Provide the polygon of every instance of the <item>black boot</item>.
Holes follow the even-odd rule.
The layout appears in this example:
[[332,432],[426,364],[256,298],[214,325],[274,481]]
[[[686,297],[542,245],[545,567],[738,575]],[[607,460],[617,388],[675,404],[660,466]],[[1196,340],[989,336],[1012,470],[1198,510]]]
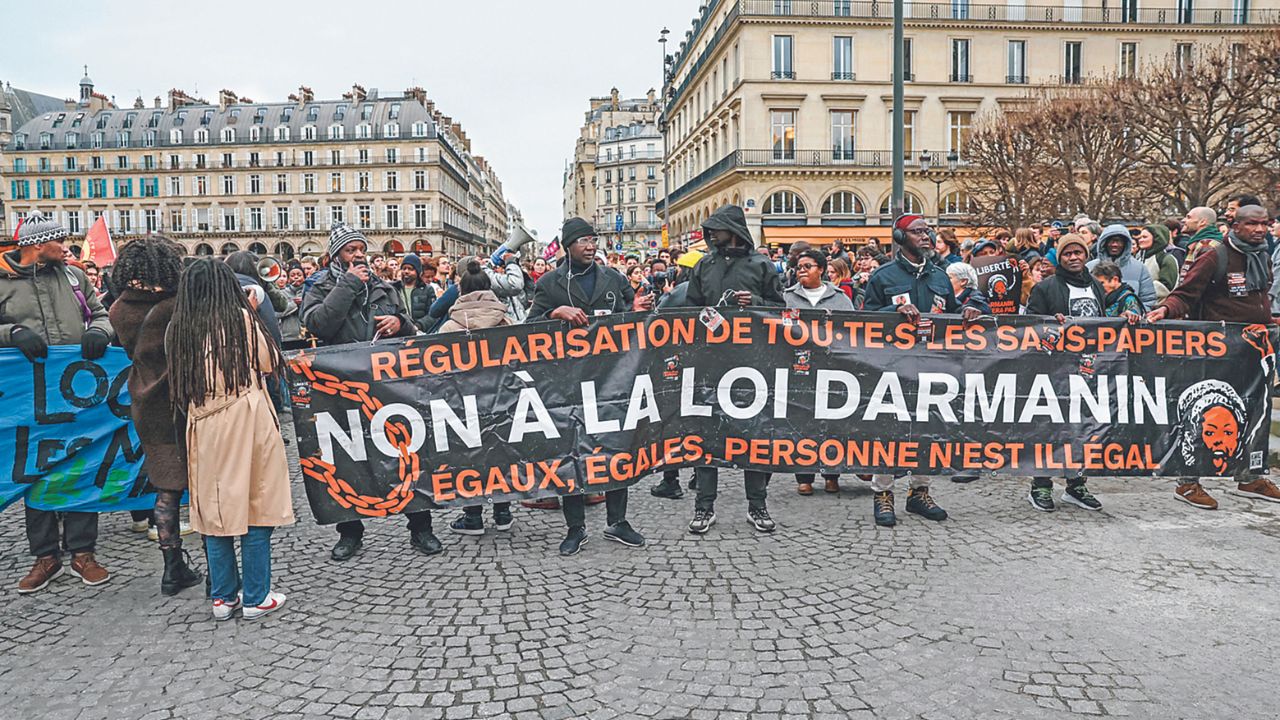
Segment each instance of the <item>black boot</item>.
[[201,574],[191,569],[187,563],[188,558],[182,548],[162,548],[164,563],[164,568],[161,586],[162,595],[169,596],[175,595],[182,589],[194,586],[202,582],[203,578]]

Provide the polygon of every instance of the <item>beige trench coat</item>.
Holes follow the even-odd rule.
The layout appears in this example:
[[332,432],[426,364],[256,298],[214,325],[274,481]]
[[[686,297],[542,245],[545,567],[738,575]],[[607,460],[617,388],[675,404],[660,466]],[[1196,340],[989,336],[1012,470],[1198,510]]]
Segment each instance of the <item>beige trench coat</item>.
[[[264,383],[258,382],[235,393],[224,391],[219,381],[215,393],[202,404],[190,406],[186,431],[190,496],[190,516],[192,527],[202,534],[216,536],[243,536],[250,526],[277,527],[295,523],[293,512],[288,468],[277,416]],[[257,367],[263,372],[270,372],[270,356],[265,350],[269,340],[259,332]]]

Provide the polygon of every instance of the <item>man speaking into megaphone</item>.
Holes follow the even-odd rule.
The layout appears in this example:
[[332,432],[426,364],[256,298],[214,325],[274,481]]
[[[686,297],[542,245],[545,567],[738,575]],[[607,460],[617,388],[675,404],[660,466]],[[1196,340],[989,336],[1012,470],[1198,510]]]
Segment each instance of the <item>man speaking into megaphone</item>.
[[508,239],[491,255],[492,268],[485,268],[491,283],[491,289],[507,306],[507,317],[514,324],[522,323],[528,315],[525,302],[526,278],[518,261],[521,248],[535,240],[522,226],[517,226],[512,231]]

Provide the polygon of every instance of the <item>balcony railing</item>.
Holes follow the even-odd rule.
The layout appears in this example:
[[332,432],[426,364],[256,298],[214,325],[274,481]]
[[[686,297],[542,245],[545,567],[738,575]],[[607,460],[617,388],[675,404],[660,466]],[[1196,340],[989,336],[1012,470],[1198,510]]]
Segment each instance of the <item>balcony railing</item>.
[[856,81],[856,75],[854,72],[834,71],[830,74],[833,81]]
[[953,73],[949,77],[949,81],[952,83],[969,83],[973,82],[972,76],[968,73],[958,74]]
[[[978,4],[954,0],[946,2],[915,2],[908,0],[904,7],[904,19],[908,21],[958,21],[1036,23],[1073,23],[1103,25],[1137,24],[1142,25],[1227,25],[1280,23],[1280,9],[1250,9],[1241,12],[1230,8],[1198,8],[1183,10],[1173,7],[1144,7],[1140,8],[1102,7],[1027,6],[998,4]],[[770,17],[883,19],[887,22],[893,19],[893,3],[884,0],[739,0],[739,13],[745,17]]]
[[1018,75],[1006,75],[1006,84],[1028,84],[1028,76],[1024,74],[1020,74]]
[[771,72],[771,79],[778,80],[778,79],[795,80],[795,72],[792,70],[775,70]]

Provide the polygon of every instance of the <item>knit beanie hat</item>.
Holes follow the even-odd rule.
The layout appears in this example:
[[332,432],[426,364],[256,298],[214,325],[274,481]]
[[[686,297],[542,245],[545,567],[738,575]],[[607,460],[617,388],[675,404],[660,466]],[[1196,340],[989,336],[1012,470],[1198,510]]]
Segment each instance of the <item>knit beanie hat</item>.
[[411,253],[405,255],[401,260],[401,265],[402,267],[406,265],[413,267],[415,271],[420,274],[422,270],[422,263],[420,258],[415,254]]
[[368,246],[367,238],[359,231],[344,223],[339,223],[332,228],[329,241],[328,252],[331,257],[336,258],[337,254],[345,247],[352,242],[359,241],[365,243],[366,247]]
[[1070,233],[1061,237],[1058,241],[1056,248],[1059,261],[1068,248],[1072,246],[1079,246],[1087,255],[1089,252],[1089,246],[1081,236],[1073,233]]
[[580,218],[569,218],[563,225],[560,243],[562,248],[566,251],[577,241],[596,234],[593,227],[586,221]]
[[55,220],[51,218],[47,218],[42,214],[37,212],[32,214],[24,220],[18,230],[17,241],[17,246],[32,246],[48,242],[62,240],[69,236],[68,231]]

